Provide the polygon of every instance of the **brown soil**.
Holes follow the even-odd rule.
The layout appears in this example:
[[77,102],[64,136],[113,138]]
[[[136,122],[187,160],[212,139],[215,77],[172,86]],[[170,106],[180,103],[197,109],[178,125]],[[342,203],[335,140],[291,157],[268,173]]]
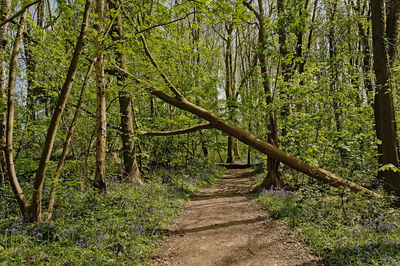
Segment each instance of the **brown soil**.
[[179,217],[170,230],[166,240],[156,253],[157,255],[148,262],[149,265],[252,265],[323,265],[319,258],[311,254],[306,244],[300,240],[298,236],[283,224],[271,218],[265,210],[261,208],[249,192],[255,181],[251,178],[252,170],[243,169],[234,169],[223,175],[221,181],[207,188],[200,190],[184,207]]

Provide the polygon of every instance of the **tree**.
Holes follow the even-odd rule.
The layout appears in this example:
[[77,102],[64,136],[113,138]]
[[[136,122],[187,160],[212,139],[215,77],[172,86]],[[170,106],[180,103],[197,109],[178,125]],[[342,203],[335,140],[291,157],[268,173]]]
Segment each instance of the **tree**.
[[[6,55],[7,37],[8,23],[3,24],[5,25],[0,26],[0,178],[1,178],[0,182],[4,185],[6,170],[5,155],[4,151],[6,144],[6,122],[7,118],[6,105],[6,97],[7,80],[6,67]],[[9,17],[11,4],[11,0],[0,0],[0,21],[4,21],[5,19]]]
[[[371,14],[372,30],[373,50],[374,70],[376,78],[376,91],[374,105],[376,135],[379,141],[378,148],[379,153],[378,160],[381,167],[390,164],[398,168],[400,167],[396,127],[396,118],[394,110],[393,93],[392,66],[397,53],[397,43],[399,26],[400,6],[399,1],[393,0],[386,2],[382,0],[371,0]],[[389,169],[382,170],[378,173],[385,181],[386,188],[400,196],[400,172],[389,167]]]
[[[260,66],[261,72],[262,82],[264,90],[265,96],[266,106],[271,106],[273,102],[272,91],[268,78],[267,62],[266,57],[264,51],[266,43],[265,22],[265,17],[263,4],[263,0],[258,0],[258,12],[247,2],[243,2],[255,15],[257,19],[259,32],[258,33],[258,58]],[[272,186],[277,187],[281,187],[283,184],[281,177],[280,162],[273,157],[269,156],[267,160],[267,177],[263,180],[262,187],[267,188]],[[273,111],[269,111],[268,118],[269,122],[268,127],[268,133],[267,142],[271,145],[277,148],[279,147],[278,131],[277,120],[277,115],[276,111],[271,110]]]
[[[118,84],[121,89],[119,91],[119,99],[121,122],[121,133],[123,161],[123,179],[136,182],[141,183],[140,173],[136,158],[134,136],[132,112],[132,96],[125,89],[126,77],[125,75],[117,74]],[[119,13],[115,23],[111,32],[112,39],[118,44],[115,52],[119,67],[126,69],[127,60],[125,52],[126,47],[125,42],[125,38],[122,26],[122,15]],[[111,3],[114,9],[117,6]]]
[[[234,111],[232,107],[234,99],[234,77],[233,68],[232,49],[233,51],[232,44],[233,30],[234,30],[232,22],[226,22],[225,26],[226,30],[226,38],[224,39],[225,43],[225,84],[225,94],[227,105],[227,111],[229,116],[231,121]],[[233,143],[234,141],[232,136],[228,136],[227,147],[227,163],[233,163],[234,159],[234,154]]]
[[[97,121],[96,129],[97,133],[96,150],[96,165],[94,185],[98,190],[100,194],[104,194],[106,191],[106,171],[105,167],[106,163],[106,131],[107,127],[106,122],[106,111],[105,84],[104,61],[102,42],[100,38],[95,39],[95,47],[97,58],[95,66],[96,70],[97,103],[97,109],[96,113]],[[98,16],[98,19],[95,25],[95,29],[99,38],[104,32],[104,0],[96,0],[96,12]]]
[[79,60],[82,53],[88,30],[91,4],[91,0],[86,0],[85,9],[79,37],[76,44],[73,56],[70,63],[64,84],[60,91],[55,110],[48,128],[46,137],[33,185],[32,201],[30,205],[24,195],[18,180],[15,169],[13,154],[13,130],[15,105],[14,98],[14,91],[16,76],[17,59],[20,46],[20,42],[22,37],[23,26],[26,18],[26,12],[23,13],[17,34],[11,58],[9,75],[8,92],[7,131],[6,140],[6,154],[8,174],[11,186],[20,208],[22,214],[25,219],[31,221],[41,221],[42,199],[43,186],[45,179],[45,175],[49,164],[51,152],[53,147],[59,123],[67,101],[78,67]]
[[[280,150],[274,146],[257,138],[254,136],[238,128],[219,117],[209,110],[202,108],[190,102],[183,97],[177,95],[171,96],[154,86],[153,86],[129,73],[120,68],[117,68],[118,70],[132,78],[138,83],[148,85],[148,91],[152,94],[164,101],[180,109],[185,110],[198,116],[209,122],[213,127],[226,133],[236,138],[240,141],[267,155],[276,161],[281,162],[294,169],[310,176],[328,183],[333,186],[338,187],[342,186],[347,187],[353,192],[357,192],[361,191],[374,197],[381,198],[381,195],[369,190],[354,183],[343,179],[326,170],[304,163],[287,153]],[[176,89],[170,82],[169,85],[172,91],[176,91]]]
[[27,15],[27,11],[25,10],[22,15],[19,23],[18,28],[16,35],[10,60],[9,68],[8,89],[8,93],[7,114],[6,137],[6,144],[5,151],[7,167],[8,177],[15,196],[19,205],[21,212],[25,219],[30,217],[29,209],[29,205],[27,200],[24,195],[21,187],[17,178],[15,170],[13,152],[13,134],[14,126],[15,104],[15,99],[14,94],[17,74],[17,70],[18,54],[20,50],[22,34],[24,29],[25,24]]

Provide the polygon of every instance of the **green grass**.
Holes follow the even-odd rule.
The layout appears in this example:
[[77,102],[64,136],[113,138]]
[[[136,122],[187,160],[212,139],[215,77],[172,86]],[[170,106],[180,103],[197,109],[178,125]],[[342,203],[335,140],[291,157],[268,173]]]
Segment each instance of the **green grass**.
[[81,192],[78,186],[62,186],[59,191],[53,221],[34,224],[27,224],[22,221],[12,195],[8,188],[0,191],[0,262],[6,265],[18,265],[30,263],[36,265],[70,265],[93,264],[100,265],[123,264],[138,264],[151,254],[170,221],[178,211],[182,201],[186,199],[197,189],[216,180],[221,171],[209,166],[202,166],[201,170],[196,167],[183,170],[157,170],[151,173],[144,185],[140,186],[133,184],[109,182],[107,196],[101,197],[94,191]]
[[400,265],[400,226],[399,221],[392,213],[387,200],[376,200],[360,194],[351,194],[338,189],[312,185],[295,192],[283,190],[264,190],[258,197],[260,202],[271,214],[274,218],[283,220],[290,226],[297,229],[310,245],[314,253],[318,255],[330,265]]

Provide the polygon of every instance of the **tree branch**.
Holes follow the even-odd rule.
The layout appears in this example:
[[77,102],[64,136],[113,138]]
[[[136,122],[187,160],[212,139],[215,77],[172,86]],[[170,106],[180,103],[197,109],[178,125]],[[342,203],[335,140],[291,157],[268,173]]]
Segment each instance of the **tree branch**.
[[13,15],[1,22],[0,23],[0,27],[1,27],[10,22],[22,14],[25,10],[31,6],[36,4],[40,2],[41,2],[41,0],[37,0],[35,1],[30,3],[24,6],[17,12]]
[[148,27],[148,28],[139,31],[135,34],[140,34],[144,32],[148,31],[154,28],[168,25],[185,19],[190,15],[195,13],[196,12],[191,12],[189,13],[184,16],[180,18],[175,19],[164,23],[162,23]]
[[[160,75],[164,81],[168,86],[173,93],[179,98],[183,98],[183,97],[178,91],[165,74],[159,66],[155,59],[151,53],[148,47],[147,42],[143,34],[139,34],[139,37],[143,45],[143,47],[145,51],[146,56],[147,56],[155,68],[159,71]],[[136,27],[136,30],[139,31],[139,28]]]
[[140,30],[137,24],[131,19],[129,19],[135,29],[139,35],[139,37],[143,45],[144,50],[146,55],[157,70],[164,81],[175,95],[175,96],[179,98],[183,98],[183,97],[168,78],[159,66],[157,62],[150,51],[148,47],[147,42],[143,34],[140,33]]
[[[285,152],[266,142],[259,139],[245,131],[240,129],[217,116],[211,111],[196,105],[190,102],[184,98],[180,98],[169,95],[161,90],[154,86],[149,86],[145,88],[152,94],[164,101],[180,109],[191,113],[210,122],[213,127],[234,137],[245,144],[254,148],[260,152],[267,155],[291,168],[303,173],[309,176],[325,182],[335,187],[348,187],[353,192],[362,192],[376,198],[382,198],[382,195],[361,186],[353,182],[344,179],[326,170],[303,162],[299,159]],[[132,78],[139,83],[148,85],[149,83],[137,78],[132,74],[120,68],[119,71]]]
[[258,18],[256,19],[260,19],[260,13],[256,11],[256,10],[249,2],[245,1],[241,2],[243,3],[243,5],[247,7],[250,11],[254,13],[254,15]]
[[210,129],[215,127],[211,124],[209,123],[207,124],[203,124],[187,128],[183,129],[176,130],[172,131],[164,131],[150,132],[146,132],[142,135],[149,136],[165,136],[178,135],[193,132],[205,129]]

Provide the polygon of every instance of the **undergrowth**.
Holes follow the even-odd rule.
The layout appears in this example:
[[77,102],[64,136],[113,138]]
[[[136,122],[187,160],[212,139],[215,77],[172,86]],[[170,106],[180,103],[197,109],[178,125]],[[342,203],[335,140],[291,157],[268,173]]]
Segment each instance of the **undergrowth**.
[[174,170],[160,169],[151,172],[143,185],[115,182],[109,182],[106,196],[101,196],[94,191],[81,191],[78,186],[72,186],[64,185],[58,192],[57,204],[53,221],[29,224],[22,221],[11,191],[7,187],[0,190],[0,263],[16,265],[27,264],[50,265],[67,265],[96,264],[101,265],[138,264],[148,256],[156,245],[160,235],[164,232],[168,224],[181,205],[182,200],[186,199],[197,189],[216,180],[221,172],[209,164],[190,168]]
[[264,191],[259,195],[259,201],[271,214],[275,218],[284,220],[291,228],[297,228],[309,244],[314,252],[330,265],[400,265],[400,226],[399,219],[390,207],[388,199],[376,200],[361,194],[351,194],[340,189],[323,186],[312,185],[305,186],[294,192],[282,189],[276,190],[272,188]]

